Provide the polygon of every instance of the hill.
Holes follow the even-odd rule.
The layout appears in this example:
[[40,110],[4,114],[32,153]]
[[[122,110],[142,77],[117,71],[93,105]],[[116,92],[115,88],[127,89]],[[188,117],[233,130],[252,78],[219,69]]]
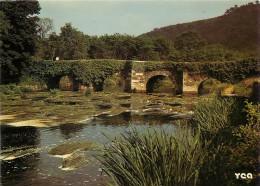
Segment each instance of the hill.
[[236,6],[231,8],[226,11],[224,15],[209,19],[201,20],[188,23],[179,24],[163,27],[141,35],[141,36],[145,36],[154,37],[163,36],[167,39],[174,42],[176,37],[183,32],[191,30],[197,31],[209,44],[221,44],[232,50],[252,52],[252,53],[256,52],[259,38],[259,31],[257,28],[257,24],[259,28],[259,21],[258,23],[260,9],[260,5],[258,4],[249,3],[249,4],[238,7]]

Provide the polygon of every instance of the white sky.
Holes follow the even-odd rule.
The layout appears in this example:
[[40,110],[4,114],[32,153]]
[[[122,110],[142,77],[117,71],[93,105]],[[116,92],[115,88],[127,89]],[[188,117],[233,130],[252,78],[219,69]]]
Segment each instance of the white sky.
[[71,22],[73,27],[89,35],[97,35],[112,34],[116,33],[134,35],[136,36],[150,31],[156,28],[187,22],[216,17],[224,14],[227,9],[236,5],[240,6],[249,2],[253,2],[255,1],[241,0],[209,0],[205,1],[187,0],[178,1],[174,0],[137,0],[133,1],[127,0],[102,0],[83,0],[79,1],[65,0],[38,0],[42,9],[39,17],[47,17],[53,20],[56,33],[60,33],[60,27],[65,25],[65,23]]

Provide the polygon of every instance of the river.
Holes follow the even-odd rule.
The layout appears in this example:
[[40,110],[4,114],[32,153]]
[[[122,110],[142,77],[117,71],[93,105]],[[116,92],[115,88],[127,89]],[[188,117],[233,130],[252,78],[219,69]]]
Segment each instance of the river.
[[[197,100],[197,97],[175,98],[171,95],[143,95],[143,96],[131,94],[131,98],[124,95],[128,100],[123,103],[121,98],[117,103],[110,101],[111,107],[104,108],[100,108],[101,102],[95,103],[93,98],[85,98],[92,100],[92,104],[96,105],[97,109],[90,113],[84,113],[89,117],[84,117],[84,114],[77,115],[77,113],[81,113],[80,108],[90,107],[89,103],[86,99],[83,104],[69,105],[63,104],[63,109],[77,106],[71,114],[71,120],[68,120],[69,116],[60,117],[62,112],[57,110],[52,110],[52,115],[48,112],[44,118],[42,112],[35,112],[32,108],[38,107],[43,111],[45,106],[54,107],[50,101],[50,95],[44,97],[45,93],[22,95],[12,100],[9,98],[4,101],[2,107],[2,112],[4,116],[14,114],[16,117],[12,120],[3,120],[1,124],[1,184],[4,185],[64,185],[104,185],[112,180],[103,172],[100,163],[92,156],[99,152],[99,150],[88,151],[83,153],[91,162],[90,164],[73,170],[65,170],[61,169],[63,159],[49,154],[50,149],[56,146],[64,143],[86,141],[93,141],[105,145],[109,145],[109,141],[105,135],[112,137],[119,136],[124,131],[136,126],[139,131],[154,126],[158,129],[163,128],[170,132],[174,132],[175,123],[178,119],[185,118],[190,111],[191,100]],[[12,124],[22,121],[34,118],[52,119],[55,124],[44,127],[25,125],[21,126]],[[4,159],[4,155],[24,151],[30,149],[38,149],[30,153],[9,159]],[[61,97],[65,95],[62,94],[53,98],[57,101]],[[26,109],[30,110],[29,114],[24,113]],[[30,98],[41,97],[41,99],[32,99]],[[138,106],[134,107],[135,103],[139,102]],[[75,120],[75,115],[81,119]],[[102,96],[98,95],[100,99],[98,101],[102,100]],[[178,107],[179,112],[173,109]],[[101,103],[104,104],[108,105],[106,101]],[[143,100],[142,104],[139,100]],[[121,108],[121,112],[117,111]]]

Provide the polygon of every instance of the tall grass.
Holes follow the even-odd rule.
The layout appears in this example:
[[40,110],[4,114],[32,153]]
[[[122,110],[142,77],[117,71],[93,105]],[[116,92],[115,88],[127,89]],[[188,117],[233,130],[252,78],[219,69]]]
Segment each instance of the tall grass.
[[192,123],[194,128],[200,127],[202,131],[214,134],[221,130],[228,128],[229,128],[234,125],[238,125],[242,123],[244,121],[242,111],[244,104],[242,99],[240,100],[237,98],[231,98],[229,97],[225,98],[211,97],[209,98],[205,98],[201,100],[195,105],[193,118]]
[[178,126],[176,130],[169,133],[162,129],[157,131],[154,127],[152,130],[147,129],[143,129],[143,131],[139,131],[135,128],[129,131],[126,131],[119,137],[111,139],[112,145],[106,146],[103,154],[98,157],[104,166],[106,171],[114,180],[117,184],[126,186],[127,185],[132,185],[136,186],[140,185],[163,185],[167,186],[178,185],[195,185],[198,180],[200,169],[204,161],[203,161],[207,154],[207,148],[210,143],[209,141],[204,141],[200,140],[200,133],[194,134],[190,128],[186,127],[182,127]]

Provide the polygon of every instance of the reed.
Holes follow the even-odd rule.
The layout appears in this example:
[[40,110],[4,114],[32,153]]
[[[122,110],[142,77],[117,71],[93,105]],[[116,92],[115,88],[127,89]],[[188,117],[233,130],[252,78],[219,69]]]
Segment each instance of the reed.
[[244,121],[242,111],[244,104],[242,100],[237,100],[234,98],[227,98],[212,97],[208,98],[205,98],[201,100],[195,105],[193,118],[191,124],[192,122],[193,127],[196,128],[200,127],[200,129],[204,132],[214,134],[218,133],[220,130],[224,130],[233,126],[237,126],[243,122]]
[[200,132],[194,134],[189,127],[182,127],[178,126],[175,131],[167,132],[163,129],[158,130],[154,128],[152,130],[146,129],[139,131],[133,127],[131,131],[126,131],[118,137],[111,139],[112,145],[106,146],[102,154],[98,158],[104,166],[104,170],[110,175],[117,184],[122,185],[163,185],[167,186],[178,185],[195,185],[198,180],[200,169],[205,161],[203,161],[207,154],[207,149],[211,141],[204,141],[200,140]]

